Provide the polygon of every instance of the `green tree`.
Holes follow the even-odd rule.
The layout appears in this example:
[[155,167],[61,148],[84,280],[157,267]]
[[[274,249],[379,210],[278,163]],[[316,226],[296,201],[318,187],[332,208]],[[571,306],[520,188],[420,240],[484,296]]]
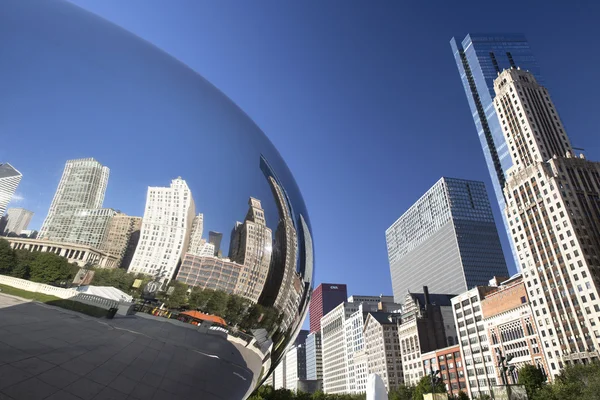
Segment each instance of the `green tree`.
[[23,279],[30,279],[31,264],[36,258],[39,253],[37,252],[32,252],[25,250],[19,249],[21,250],[15,250],[16,264],[11,273],[12,276]]
[[464,392],[461,390],[456,397],[457,400],[470,400],[468,395]]
[[532,399],[537,391],[541,389],[546,379],[540,369],[530,364],[519,369],[518,374],[518,384],[524,385],[527,393],[528,398]]
[[16,264],[16,259],[15,252],[10,246],[9,242],[4,239],[0,239],[0,274],[9,275],[15,266]]
[[[413,400],[421,400],[424,398],[424,394],[433,393],[430,376],[424,376],[418,383],[415,388],[413,394]],[[435,386],[435,393],[446,393],[446,387],[442,382],[438,382]]]
[[227,308],[228,301],[229,297],[228,293],[223,291],[217,290],[212,292],[212,296],[208,300],[205,307],[205,313],[211,314],[223,317]]
[[66,259],[53,253],[42,252],[36,254],[35,260],[30,263],[30,277],[32,281],[44,283],[58,283],[64,281],[68,282],[72,281],[77,271]]
[[118,268],[112,269],[98,268],[94,268],[94,275],[91,284],[98,286],[111,286],[126,292],[130,291],[136,277],[132,274],[128,274],[126,270]]
[[224,317],[230,325],[235,326],[240,324],[244,318],[248,310],[249,304],[248,300],[240,296],[236,295],[230,295],[228,300]]
[[191,309],[197,309],[201,311],[205,311],[206,305],[212,296],[214,290],[208,289],[202,289],[198,287],[193,287],[190,294],[189,299],[189,305]]
[[413,395],[414,389],[415,388],[403,385],[399,385],[398,389],[390,391],[388,395],[388,400],[411,400],[413,399]]
[[164,300],[166,307],[171,308],[179,308],[187,304],[188,300],[187,295],[188,286],[182,282],[176,281],[172,281],[169,286],[174,288],[170,295],[164,294],[165,297]]

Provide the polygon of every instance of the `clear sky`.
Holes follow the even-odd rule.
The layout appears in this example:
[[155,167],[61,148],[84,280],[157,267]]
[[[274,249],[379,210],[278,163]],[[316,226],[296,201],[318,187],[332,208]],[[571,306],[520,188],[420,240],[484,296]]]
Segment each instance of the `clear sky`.
[[[240,106],[267,134],[289,165],[303,193],[312,222],[316,251],[316,282],[347,283],[349,294],[392,294],[384,231],[441,176],[484,180],[496,212],[498,227],[502,226],[478,138],[449,45],[452,35],[461,39],[469,32],[525,32],[574,146],[585,148],[588,158],[600,161],[600,138],[598,118],[600,84],[598,79],[600,24],[600,5],[595,2],[501,2],[474,1],[448,2],[386,1],[317,1],[93,0],[72,0],[76,4],[115,23],[162,48],[200,73]],[[45,215],[37,215],[33,223],[38,229]],[[505,233],[500,231],[507,256],[509,251]]]

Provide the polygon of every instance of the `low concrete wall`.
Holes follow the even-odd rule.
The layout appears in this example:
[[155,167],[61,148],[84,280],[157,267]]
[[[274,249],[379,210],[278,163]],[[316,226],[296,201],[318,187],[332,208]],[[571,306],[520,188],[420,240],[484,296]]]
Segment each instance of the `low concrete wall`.
[[49,285],[3,275],[0,275],[0,284],[2,284],[31,292],[41,293],[54,296],[63,299],[68,299],[94,306],[104,309],[117,308],[120,315],[131,315],[133,303],[122,303],[118,301],[84,293],[77,292],[76,290],[56,287]]

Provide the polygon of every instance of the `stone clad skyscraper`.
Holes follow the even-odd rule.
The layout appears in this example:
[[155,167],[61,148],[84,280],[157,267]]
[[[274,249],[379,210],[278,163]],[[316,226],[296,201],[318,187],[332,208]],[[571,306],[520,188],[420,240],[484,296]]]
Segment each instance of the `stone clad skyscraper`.
[[[66,241],[70,236],[74,220],[78,216],[89,217],[83,210],[96,210],[102,207],[109,176],[109,168],[102,165],[93,158],[67,160],[63,173],[46,218],[39,233],[39,238],[60,241]],[[84,244],[92,245],[86,242],[80,242]]]
[[[7,219],[6,234],[11,233],[18,235],[20,235],[23,230],[26,230],[29,223],[34,214],[33,212],[22,208],[9,208],[7,211]],[[0,235],[2,232],[0,229]]]
[[542,87],[531,73],[513,68],[502,72],[495,81],[496,96],[494,103],[514,165],[508,170],[505,194],[507,205],[505,210],[510,228],[509,233],[515,245],[543,347],[552,375],[556,375],[565,364],[598,361],[600,355],[600,163],[588,161],[582,156],[576,158],[562,122],[546,88]]
[[195,204],[190,190],[185,180],[178,178],[172,180],[170,187],[149,187],[144,215],[142,221],[140,237],[134,256],[127,272],[140,273],[159,277],[163,283],[172,279],[180,260],[188,245],[190,233],[195,214]]
[[5,211],[7,206],[12,198],[19,183],[23,175],[11,165],[7,163],[0,163],[0,217],[4,216]]
[[424,286],[428,286],[432,293],[456,294],[461,293],[474,286],[487,284],[493,276],[507,276],[508,272],[484,183],[443,177],[400,217],[386,232],[386,236],[394,296],[396,303],[402,303],[408,291],[417,292]]
[[[503,191],[506,180],[506,172],[513,164],[493,105],[494,91],[494,81],[498,74],[505,68],[518,67],[529,70],[539,79],[539,69],[526,38],[521,34],[484,34],[468,34],[461,42],[454,38],[450,42],[452,50],[478,134],[496,197],[501,211],[505,206]],[[503,215],[504,222],[507,229],[506,220]],[[514,256],[515,249],[511,248]]]

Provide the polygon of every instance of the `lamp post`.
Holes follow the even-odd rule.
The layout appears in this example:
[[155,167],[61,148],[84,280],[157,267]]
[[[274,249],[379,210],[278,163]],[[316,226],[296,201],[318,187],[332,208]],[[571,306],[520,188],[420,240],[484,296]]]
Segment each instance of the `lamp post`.
[[436,386],[438,383],[442,382],[442,378],[439,370],[434,371],[430,364],[430,370],[429,374],[432,388],[432,393],[435,400]]
[[[509,365],[509,362],[513,359],[513,355],[508,355],[504,356],[499,348],[497,352],[498,367],[500,370],[503,383],[507,388],[507,392],[508,400],[511,400],[512,396],[511,395],[511,389],[510,384],[508,380],[507,372],[509,372],[512,377],[515,367],[514,365]],[[514,382],[514,376],[513,378],[513,384]]]

